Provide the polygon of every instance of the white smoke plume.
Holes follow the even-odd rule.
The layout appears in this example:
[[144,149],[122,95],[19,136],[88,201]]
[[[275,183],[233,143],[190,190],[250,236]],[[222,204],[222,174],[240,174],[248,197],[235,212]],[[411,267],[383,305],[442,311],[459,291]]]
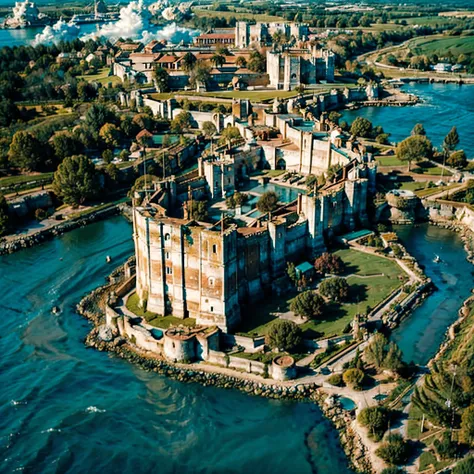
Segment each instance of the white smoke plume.
[[33,46],[41,44],[49,44],[57,42],[62,40],[67,41],[73,40],[78,36],[80,29],[79,27],[71,23],[68,23],[62,20],[60,20],[52,26],[46,26],[42,33],[36,35],[35,39],[33,41]]
[[121,8],[119,19],[115,22],[106,24],[87,37],[105,37],[112,40],[120,38],[137,38],[144,29],[148,26],[151,15],[147,8],[144,5],[142,0],[130,2],[127,6]]

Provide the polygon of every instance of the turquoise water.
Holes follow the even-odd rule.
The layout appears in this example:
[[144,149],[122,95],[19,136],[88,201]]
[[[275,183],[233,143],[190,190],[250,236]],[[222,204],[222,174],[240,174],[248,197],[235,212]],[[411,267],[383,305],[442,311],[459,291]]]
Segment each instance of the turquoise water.
[[[177,382],[143,370],[110,354],[85,348],[83,341],[90,327],[88,322],[76,314],[74,309],[83,294],[103,283],[112,266],[105,263],[105,256],[111,254],[114,266],[125,260],[133,250],[130,225],[119,216],[69,233],[36,247],[0,258],[0,286],[2,293],[0,304],[0,421],[0,472],[51,473],[189,473],[255,473],[350,474],[335,431],[314,404],[277,401],[248,396],[239,392]],[[51,315],[51,308],[56,305],[62,309],[59,315]]]
[[[459,309],[474,287],[474,266],[467,261],[463,245],[459,235],[449,230],[425,224],[417,227],[407,226],[396,226],[396,231],[409,252],[424,266],[426,275],[431,278],[438,290],[433,293],[394,331],[392,338],[400,347],[407,362],[413,361],[424,366],[437,351],[444,338],[447,327],[457,319]],[[433,263],[434,255],[440,255],[441,263]]]
[[356,408],[356,404],[352,399],[345,397],[339,397],[338,400],[341,405],[342,408],[347,411],[351,411],[355,409]]
[[297,199],[298,195],[304,193],[304,191],[297,188],[269,183],[263,185],[259,185],[257,181],[251,180],[249,185],[244,188],[243,191],[248,191],[260,194],[270,191],[276,192],[278,194],[279,198],[282,203],[289,203]]
[[404,107],[371,107],[350,111],[345,111],[343,115],[344,120],[351,122],[358,116],[363,116],[372,121],[374,125],[382,125],[385,131],[391,133],[390,141],[397,142],[407,137],[416,123],[423,123],[429,137],[435,146],[440,146],[443,139],[453,126],[457,127],[460,137],[460,143],[459,148],[465,150],[469,158],[474,158],[474,135],[472,129],[472,124],[474,120],[474,85],[438,84],[409,84],[403,87],[403,91],[417,95],[423,99],[423,103],[414,106]]

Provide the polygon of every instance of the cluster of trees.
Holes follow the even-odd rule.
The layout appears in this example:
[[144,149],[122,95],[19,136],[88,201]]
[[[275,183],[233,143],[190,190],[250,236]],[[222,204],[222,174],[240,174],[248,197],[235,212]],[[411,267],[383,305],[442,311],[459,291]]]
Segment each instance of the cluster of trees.
[[268,191],[263,193],[257,202],[256,206],[259,211],[263,213],[270,213],[275,211],[278,207],[279,197],[277,193],[273,191]]
[[324,275],[327,274],[339,275],[345,272],[345,265],[341,258],[337,255],[332,253],[325,252],[315,260],[314,264],[315,270],[319,273]]
[[389,434],[381,445],[376,451],[376,454],[382,459],[388,463],[394,465],[404,465],[407,461],[411,452],[411,448],[409,443],[399,434]]
[[236,207],[240,207],[247,201],[249,197],[248,194],[237,192],[236,192],[231,196],[227,198],[226,199],[226,207],[229,209],[235,209]]
[[401,370],[404,366],[402,359],[402,354],[400,349],[393,341],[389,342],[387,338],[381,333],[378,333],[373,336],[371,343],[364,349],[364,356],[367,363],[374,365],[376,369],[387,369],[395,371]]
[[384,132],[383,128],[380,126],[376,126],[374,127],[370,120],[363,117],[357,117],[352,124],[350,128],[350,133],[355,136],[365,138],[370,138],[375,139],[378,143],[383,144],[387,144],[388,142],[389,134]]
[[388,427],[390,420],[390,412],[385,408],[381,406],[375,406],[362,409],[358,416],[358,421],[360,424],[368,429],[369,436],[376,441],[380,441]]

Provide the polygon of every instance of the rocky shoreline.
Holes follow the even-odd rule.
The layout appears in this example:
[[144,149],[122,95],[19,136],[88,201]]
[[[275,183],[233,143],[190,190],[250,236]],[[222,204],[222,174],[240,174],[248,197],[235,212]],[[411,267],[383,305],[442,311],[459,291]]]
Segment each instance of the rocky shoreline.
[[151,356],[135,346],[128,339],[121,337],[115,337],[105,326],[105,314],[103,308],[109,293],[120,284],[123,279],[123,267],[119,267],[113,271],[109,278],[109,283],[94,290],[83,298],[77,306],[77,312],[92,322],[94,327],[85,339],[85,346],[102,351],[113,352],[119,357],[139,366],[145,371],[157,373],[181,382],[199,383],[204,386],[211,386],[228,389],[237,389],[249,395],[259,396],[267,398],[316,403],[338,431],[342,447],[349,461],[350,466],[357,472],[367,474],[374,472],[366,454],[366,449],[359,436],[352,427],[354,420],[354,415],[341,407],[337,401],[333,403],[327,403],[328,395],[324,390],[314,384],[298,384],[297,380],[292,384],[281,384],[263,380],[259,381],[248,379],[245,373],[233,375],[229,375],[200,369],[198,365],[173,363],[155,356]]
[[0,255],[13,253],[36,245],[65,233],[98,221],[103,220],[120,213],[127,217],[129,213],[128,206],[122,204],[118,205],[114,205],[108,208],[92,212],[86,216],[73,219],[67,221],[61,222],[56,225],[29,235],[18,236],[18,238],[12,241],[0,240]]

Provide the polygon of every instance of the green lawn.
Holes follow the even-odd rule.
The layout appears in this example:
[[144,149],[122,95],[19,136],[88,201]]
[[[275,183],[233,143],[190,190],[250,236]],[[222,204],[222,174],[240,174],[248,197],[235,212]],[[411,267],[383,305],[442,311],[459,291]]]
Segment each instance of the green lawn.
[[139,305],[139,298],[137,293],[133,293],[127,300],[127,304],[126,305],[127,309],[136,315],[146,319],[148,323],[158,328],[163,329],[167,329],[172,326],[176,326],[181,325],[190,327],[194,327],[196,323],[196,320],[192,318],[181,319],[170,315],[165,317],[157,315],[158,314],[148,311],[144,311]]
[[459,187],[459,183],[455,183],[446,186],[438,187],[438,186],[430,188],[424,188],[416,191],[417,196],[421,198],[425,198],[433,194],[441,193],[442,192],[451,190]]
[[199,17],[218,18],[234,18],[240,21],[243,20],[253,20],[257,22],[284,22],[285,20],[281,17],[265,14],[255,14],[250,12],[240,11],[227,11],[225,12],[205,9],[197,7],[193,7],[192,10],[195,15]]
[[51,173],[45,173],[29,175],[22,175],[6,177],[0,178],[0,188],[8,187],[12,186],[25,184],[31,182],[36,182],[40,180],[52,180],[54,173],[50,172]]
[[233,98],[237,99],[239,98],[259,101],[274,99],[275,97],[283,99],[293,97],[297,95],[297,91],[279,91],[275,90],[265,91],[237,91],[232,90],[228,91],[221,91],[197,93],[193,91],[180,91],[176,93],[157,93],[151,94],[151,97],[156,100],[166,100],[177,95],[184,96],[199,96],[220,99],[229,99]]
[[474,36],[449,36],[447,37],[438,35],[429,37],[417,38],[409,43],[410,50],[415,54],[420,55],[426,55],[430,56],[434,54],[442,55],[449,51],[455,56],[457,56],[461,54],[470,55],[474,54]]
[[445,168],[444,173],[442,168],[428,161],[424,161],[412,165],[411,172],[415,174],[419,174],[437,176],[451,176],[451,173]]
[[453,460],[438,461],[435,455],[430,451],[426,451],[421,454],[419,462],[419,471],[420,473],[428,469],[434,468],[434,471],[437,472],[443,469],[451,464]]
[[[364,312],[368,305],[372,308],[382,301],[406,280],[406,276],[399,266],[391,260],[350,249],[343,249],[336,252],[346,264],[346,270],[347,280],[351,287],[351,302],[343,305],[329,304],[326,309],[324,321],[308,321],[301,326],[307,338],[314,338],[327,337],[341,334],[357,312]],[[239,328],[239,332],[250,336],[265,335],[276,318],[272,313],[289,311],[290,302],[297,294],[296,290],[283,295],[270,297],[259,303],[254,304],[244,310],[244,320]]]
[[95,82],[99,83],[103,85],[106,85],[111,82],[113,86],[117,85],[122,83],[121,79],[117,76],[109,76],[110,70],[109,66],[99,69],[98,74],[84,75],[78,76],[78,80],[83,80],[89,82]]
[[[309,321],[301,326],[309,336],[319,337],[323,336],[327,337],[341,334],[344,329],[352,320],[357,313],[366,311],[367,306],[373,308],[387,297],[406,280],[406,276],[399,266],[393,261],[385,258],[368,254],[350,249],[344,249],[336,252],[346,264],[346,274],[355,274],[346,278],[351,288],[351,302],[343,305],[330,304],[328,310],[328,318],[324,321]],[[368,276],[371,278],[360,278],[360,276]]]
[[380,166],[405,166],[408,164],[406,163],[401,160],[396,156],[377,156],[376,160]]

